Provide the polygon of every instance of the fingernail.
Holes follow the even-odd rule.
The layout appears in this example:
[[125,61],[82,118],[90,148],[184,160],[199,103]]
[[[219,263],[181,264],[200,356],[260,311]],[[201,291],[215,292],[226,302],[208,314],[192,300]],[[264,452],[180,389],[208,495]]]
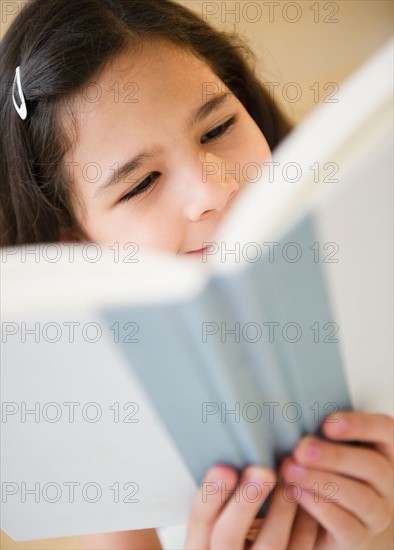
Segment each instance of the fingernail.
[[228,482],[233,477],[238,476],[234,469],[228,466],[224,465],[215,465],[210,468],[206,474],[204,478],[204,482],[218,483],[219,484],[224,482]]
[[337,416],[337,422],[334,422],[330,423],[331,429],[333,429],[335,433],[340,434],[344,433],[347,429],[348,428],[348,424],[344,417],[340,416],[339,419]]
[[271,471],[266,468],[255,466],[249,466],[245,472],[245,476],[248,480],[258,482],[265,482],[270,479],[274,477]]
[[296,464],[294,464],[290,466],[290,471],[293,476],[298,477],[302,477],[305,473],[305,468]]
[[300,447],[302,455],[306,458],[310,460],[314,460],[318,459],[321,453],[321,449],[320,445],[315,439],[307,438],[301,442],[301,443]]

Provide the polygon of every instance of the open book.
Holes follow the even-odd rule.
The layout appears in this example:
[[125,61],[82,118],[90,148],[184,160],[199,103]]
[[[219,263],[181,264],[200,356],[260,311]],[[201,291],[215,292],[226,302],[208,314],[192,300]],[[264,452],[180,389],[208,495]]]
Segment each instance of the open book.
[[22,540],[164,526],[186,523],[194,493],[208,466],[223,462],[241,468],[252,462],[274,467],[305,433],[317,433],[322,418],[340,408],[392,414],[392,156],[393,46],[391,42],[341,88],[336,103],[324,104],[280,146],[259,177],[243,191],[215,239],[199,260],[159,253],[140,254],[135,246],[104,248],[94,244],[5,247],[1,252],[2,330],[2,528],[15,540]]

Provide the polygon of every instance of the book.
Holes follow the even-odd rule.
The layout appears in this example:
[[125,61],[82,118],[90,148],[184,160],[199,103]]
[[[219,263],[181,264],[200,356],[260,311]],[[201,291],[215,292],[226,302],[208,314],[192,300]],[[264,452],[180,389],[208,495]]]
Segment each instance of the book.
[[103,247],[95,243],[50,243],[1,249],[2,471],[2,529],[16,541],[186,524],[191,503],[206,470],[215,463],[225,463],[240,469],[253,462],[275,468],[305,433],[318,433],[321,419],[341,408],[393,414],[392,381],[392,256],[393,84],[392,80],[393,42],[388,44],[340,88],[337,103],[323,104],[278,147],[271,162],[261,167],[261,174],[242,191],[218,233],[199,260],[156,252],[140,254],[136,245]]

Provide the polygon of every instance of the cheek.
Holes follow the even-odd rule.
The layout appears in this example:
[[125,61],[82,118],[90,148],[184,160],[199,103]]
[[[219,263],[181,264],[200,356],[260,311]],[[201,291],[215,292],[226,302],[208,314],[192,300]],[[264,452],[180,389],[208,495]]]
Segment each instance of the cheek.
[[118,243],[120,247],[126,249],[133,244],[137,246],[138,250],[157,250],[175,252],[179,249],[179,237],[181,230],[176,224],[174,219],[170,222],[164,209],[151,208],[145,213],[143,208],[136,209],[130,208],[125,204],[107,211],[99,216],[92,214],[85,219],[85,227],[90,240],[109,246]]
[[262,172],[262,166],[264,162],[269,162],[272,158],[271,150],[264,136],[259,128],[251,118],[239,134],[231,149],[227,158],[230,165],[234,165],[234,159],[238,164],[240,173],[239,175],[241,185],[257,180]]
[[249,127],[248,138],[245,143],[245,147],[248,147],[251,152],[254,156],[256,160],[255,161],[261,164],[262,162],[271,160],[272,156],[268,143],[265,137],[260,129],[251,117],[250,118],[248,114],[249,120]]
[[236,133],[236,145],[239,154],[238,156],[251,162],[261,163],[271,158],[271,152],[267,140],[257,124],[242,105],[239,130]]

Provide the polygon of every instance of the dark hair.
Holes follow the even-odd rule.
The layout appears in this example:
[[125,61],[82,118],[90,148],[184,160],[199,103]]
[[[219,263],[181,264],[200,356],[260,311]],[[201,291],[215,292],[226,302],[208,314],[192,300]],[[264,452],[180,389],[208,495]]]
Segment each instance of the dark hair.
[[[216,30],[189,9],[169,0],[31,0],[16,18],[0,45],[1,68],[0,73],[0,167],[1,171],[0,220],[0,245],[59,241],[61,228],[85,239],[72,210],[71,182],[62,163],[64,156],[71,144],[66,138],[60,114],[65,99],[69,98],[101,72],[116,55],[146,39],[163,38],[193,53],[209,65],[211,69],[240,100],[263,133],[272,151],[291,129],[289,124],[256,76],[250,60],[255,60],[249,47],[236,35]],[[12,92],[15,70],[19,65],[28,114],[26,121],[21,119],[13,106]]]

